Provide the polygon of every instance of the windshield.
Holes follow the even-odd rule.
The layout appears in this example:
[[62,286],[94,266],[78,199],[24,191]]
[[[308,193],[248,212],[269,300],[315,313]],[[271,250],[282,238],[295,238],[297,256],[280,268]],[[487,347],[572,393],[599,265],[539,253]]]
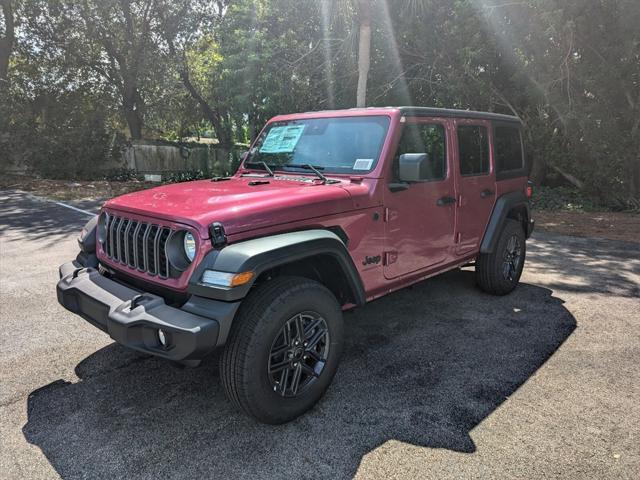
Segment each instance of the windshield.
[[377,163],[384,141],[389,124],[389,116],[365,116],[363,117],[349,117],[305,119],[275,122],[268,125],[257,140],[244,162],[247,167],[264,169],[264,164],[271,169],[291,170],[316,168],[324,173],[361,174],[371,171]]

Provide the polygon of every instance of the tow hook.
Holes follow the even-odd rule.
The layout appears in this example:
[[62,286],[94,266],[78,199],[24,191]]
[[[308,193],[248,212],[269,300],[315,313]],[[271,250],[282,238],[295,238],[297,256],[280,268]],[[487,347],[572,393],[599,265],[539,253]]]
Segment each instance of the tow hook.
[[72,275],[72,279],[76,279],[78,277],[79,273],[86,269],[83,266],[82,268],[78,268],[73,271]]
[[144,299],[147,298],[144,294],[140,294],[135,296],[131,299],[130,305],[130,309],[133,310],[139,306],[140,306]]

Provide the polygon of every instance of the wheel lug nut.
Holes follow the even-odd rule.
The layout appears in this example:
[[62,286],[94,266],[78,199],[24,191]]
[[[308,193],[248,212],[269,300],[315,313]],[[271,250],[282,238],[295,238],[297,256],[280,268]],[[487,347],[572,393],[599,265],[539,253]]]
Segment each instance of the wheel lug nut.
[[294,363],[293,365],[294,367],[298,367],[298,363]]

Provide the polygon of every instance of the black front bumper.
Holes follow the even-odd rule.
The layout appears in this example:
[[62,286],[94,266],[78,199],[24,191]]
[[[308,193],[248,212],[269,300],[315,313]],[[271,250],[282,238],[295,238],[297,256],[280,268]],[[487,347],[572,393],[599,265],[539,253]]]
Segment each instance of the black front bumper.
[[[180,309],[167,305],[162,297],[139,291],[105,277],[95,268],[85,267],[77,261],[73,261],[60,266],[60,280],[57,285],[58,302],[70,311],[79,315],[93,325],[109,334],[115,341],[130,348],[172,360],[189,362],[201,360],[224,340],[240,302],[221,302],[200,297],[192,296]],[[159,329],[163,331],[166,345],[161,345]]]

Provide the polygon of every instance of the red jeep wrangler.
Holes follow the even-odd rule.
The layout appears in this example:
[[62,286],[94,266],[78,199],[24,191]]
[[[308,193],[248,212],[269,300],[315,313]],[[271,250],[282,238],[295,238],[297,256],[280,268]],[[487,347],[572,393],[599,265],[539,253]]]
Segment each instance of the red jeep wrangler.
[[278,116],[269,121],[234,176],[167,185],[114,198],[84,228],[79,239],[80,252],[75,260],[61,266],[57,293],[60,304],[107,333],[119,343],[136,350],[193,365],[218,347],[224,348],[220,363],[221,380],[228,398],[247,413],[266,423],[286,423],[317,403],[336,373],[343,342],[342,312],[429,277],[475,262],[477,284],[486,292],[501,295],[511,292],[519,281],[525,258],[525,241],[534,229],[528,201],[528,167],[523,150],[521,123],[517,117],[477,112],[414,107],[357,109]]

